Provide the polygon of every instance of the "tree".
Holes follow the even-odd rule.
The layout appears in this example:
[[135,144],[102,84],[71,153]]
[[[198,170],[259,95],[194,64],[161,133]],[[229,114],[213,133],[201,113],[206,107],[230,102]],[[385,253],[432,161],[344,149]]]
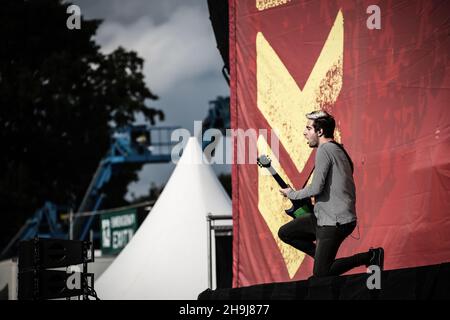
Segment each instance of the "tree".
[[[62,204],[79,204],[84,193],[99,162],[109,147],[111,128],[132,123],[139,112],[154,125],[156,118],[163,120],[163,112],[147,106],[147,101],[159,98],[146,87],[142,71],[144,61],[134,52],[119,48],[109,54],[102,54],[93,39],[101,20],[81,20],[81,29],[69,30],[66,25],[68,4],[58,0],[4,0],[0,12],[0,36],[2,40],[0,51],[0,139],[2,150],[0,157],[0,210],[2,216],[0,246],[2,247],[28,217],[47,200]],[[127,172],[126,179],[135,180],[141,166],[137,165]]]

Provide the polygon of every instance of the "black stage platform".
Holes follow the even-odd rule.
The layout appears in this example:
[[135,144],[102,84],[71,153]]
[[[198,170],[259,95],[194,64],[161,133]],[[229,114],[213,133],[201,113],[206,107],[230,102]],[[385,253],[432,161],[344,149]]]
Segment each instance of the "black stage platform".
[[368,290],[367,281],[371,275],[367,273],[335,277],[317,278],[311,278],[307,280],[263,284],[245,287],[228,289],[206,290],[199,294],[198,300],[316,300],[320,299],[333,300],[385,300],[400,299],[404,300],[423,299],[450,299],[450,262],[438,265],[385,271],[381,272],[381,290],[374,289]]

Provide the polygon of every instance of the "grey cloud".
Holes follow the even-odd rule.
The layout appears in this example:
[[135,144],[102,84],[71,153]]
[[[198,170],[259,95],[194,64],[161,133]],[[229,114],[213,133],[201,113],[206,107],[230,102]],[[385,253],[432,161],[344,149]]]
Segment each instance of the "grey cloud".
[[157,25],[165,23],[167,19],[171,16],[174,9],[182,5],[190,7],[207,7],[206,0],[121,0],[75,0],[73,1],[66,1],[79,6],[84,17],[90,19],[97,18],[104,19],[107,21],[114,21],[120,24],[125,25],[132,24],[141,17],[150,17],[155,23]]
[[137,51],[145,60],[144,72],[149,85],[158,94],[162,95],[172,91],[178,82],[188,80],[192,81],[197,77],[212,71],[219,73],[222,65],[221,59],[215,45],[215,40],[209,19],[199,7],[190,7],[180,6],[172,11],[172,14],[165,24],[157,25],[149,17],[143,17],[128,26],[124,26],[116,22],[105,22],[98,32],[97,38],[105,52],[109,52],[121,45],[128,49]]

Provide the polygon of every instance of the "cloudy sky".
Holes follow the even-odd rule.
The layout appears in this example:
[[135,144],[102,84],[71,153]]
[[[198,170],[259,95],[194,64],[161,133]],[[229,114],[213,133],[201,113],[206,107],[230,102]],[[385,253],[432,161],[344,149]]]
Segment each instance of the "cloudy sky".
[[[145,78],[148,86],[159,97],[159,101],[150,101],[149,105],[163,110],[167,119],[159,124],[165,126],[181,126],[193,132],[194,122],[205,118],[209,107],[208,102],[219,96],[229,96],[229,88],[222,75],[221,71],[223,64],[216,43],[208,12],[207,0],[75,0],[70,2],[79,6],[85,19],[99,18],[104,20],[98,31],[96,38],[104,53],[108,53],[120,46],[135,51],[145,60],[144,67]],[[174,166],[173,164],[152,164],[144,167],[140,174],[140,181],[128,187],[136,196],[147,192],[150,182],[160,184],[166,182]],[[216,172],[229,171],[229,166],[216,168]]]

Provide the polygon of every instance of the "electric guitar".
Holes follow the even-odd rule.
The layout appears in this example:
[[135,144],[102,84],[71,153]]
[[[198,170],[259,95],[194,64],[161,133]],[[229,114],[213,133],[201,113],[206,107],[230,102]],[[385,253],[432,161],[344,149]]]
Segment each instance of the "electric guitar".
[[[303,214],[308,213],[312,213],[314,208],[310,198],[299,200],[290,200],[292,204],[291,208],[285,210],[286,214],[294,219]],[[261,155],[261,156],[257,158],[257,164],[261,167],[267,168],[280,187],[283,189],[289,187],[279,175],[271,165],[271,161],[269,157],[265,155]]]

